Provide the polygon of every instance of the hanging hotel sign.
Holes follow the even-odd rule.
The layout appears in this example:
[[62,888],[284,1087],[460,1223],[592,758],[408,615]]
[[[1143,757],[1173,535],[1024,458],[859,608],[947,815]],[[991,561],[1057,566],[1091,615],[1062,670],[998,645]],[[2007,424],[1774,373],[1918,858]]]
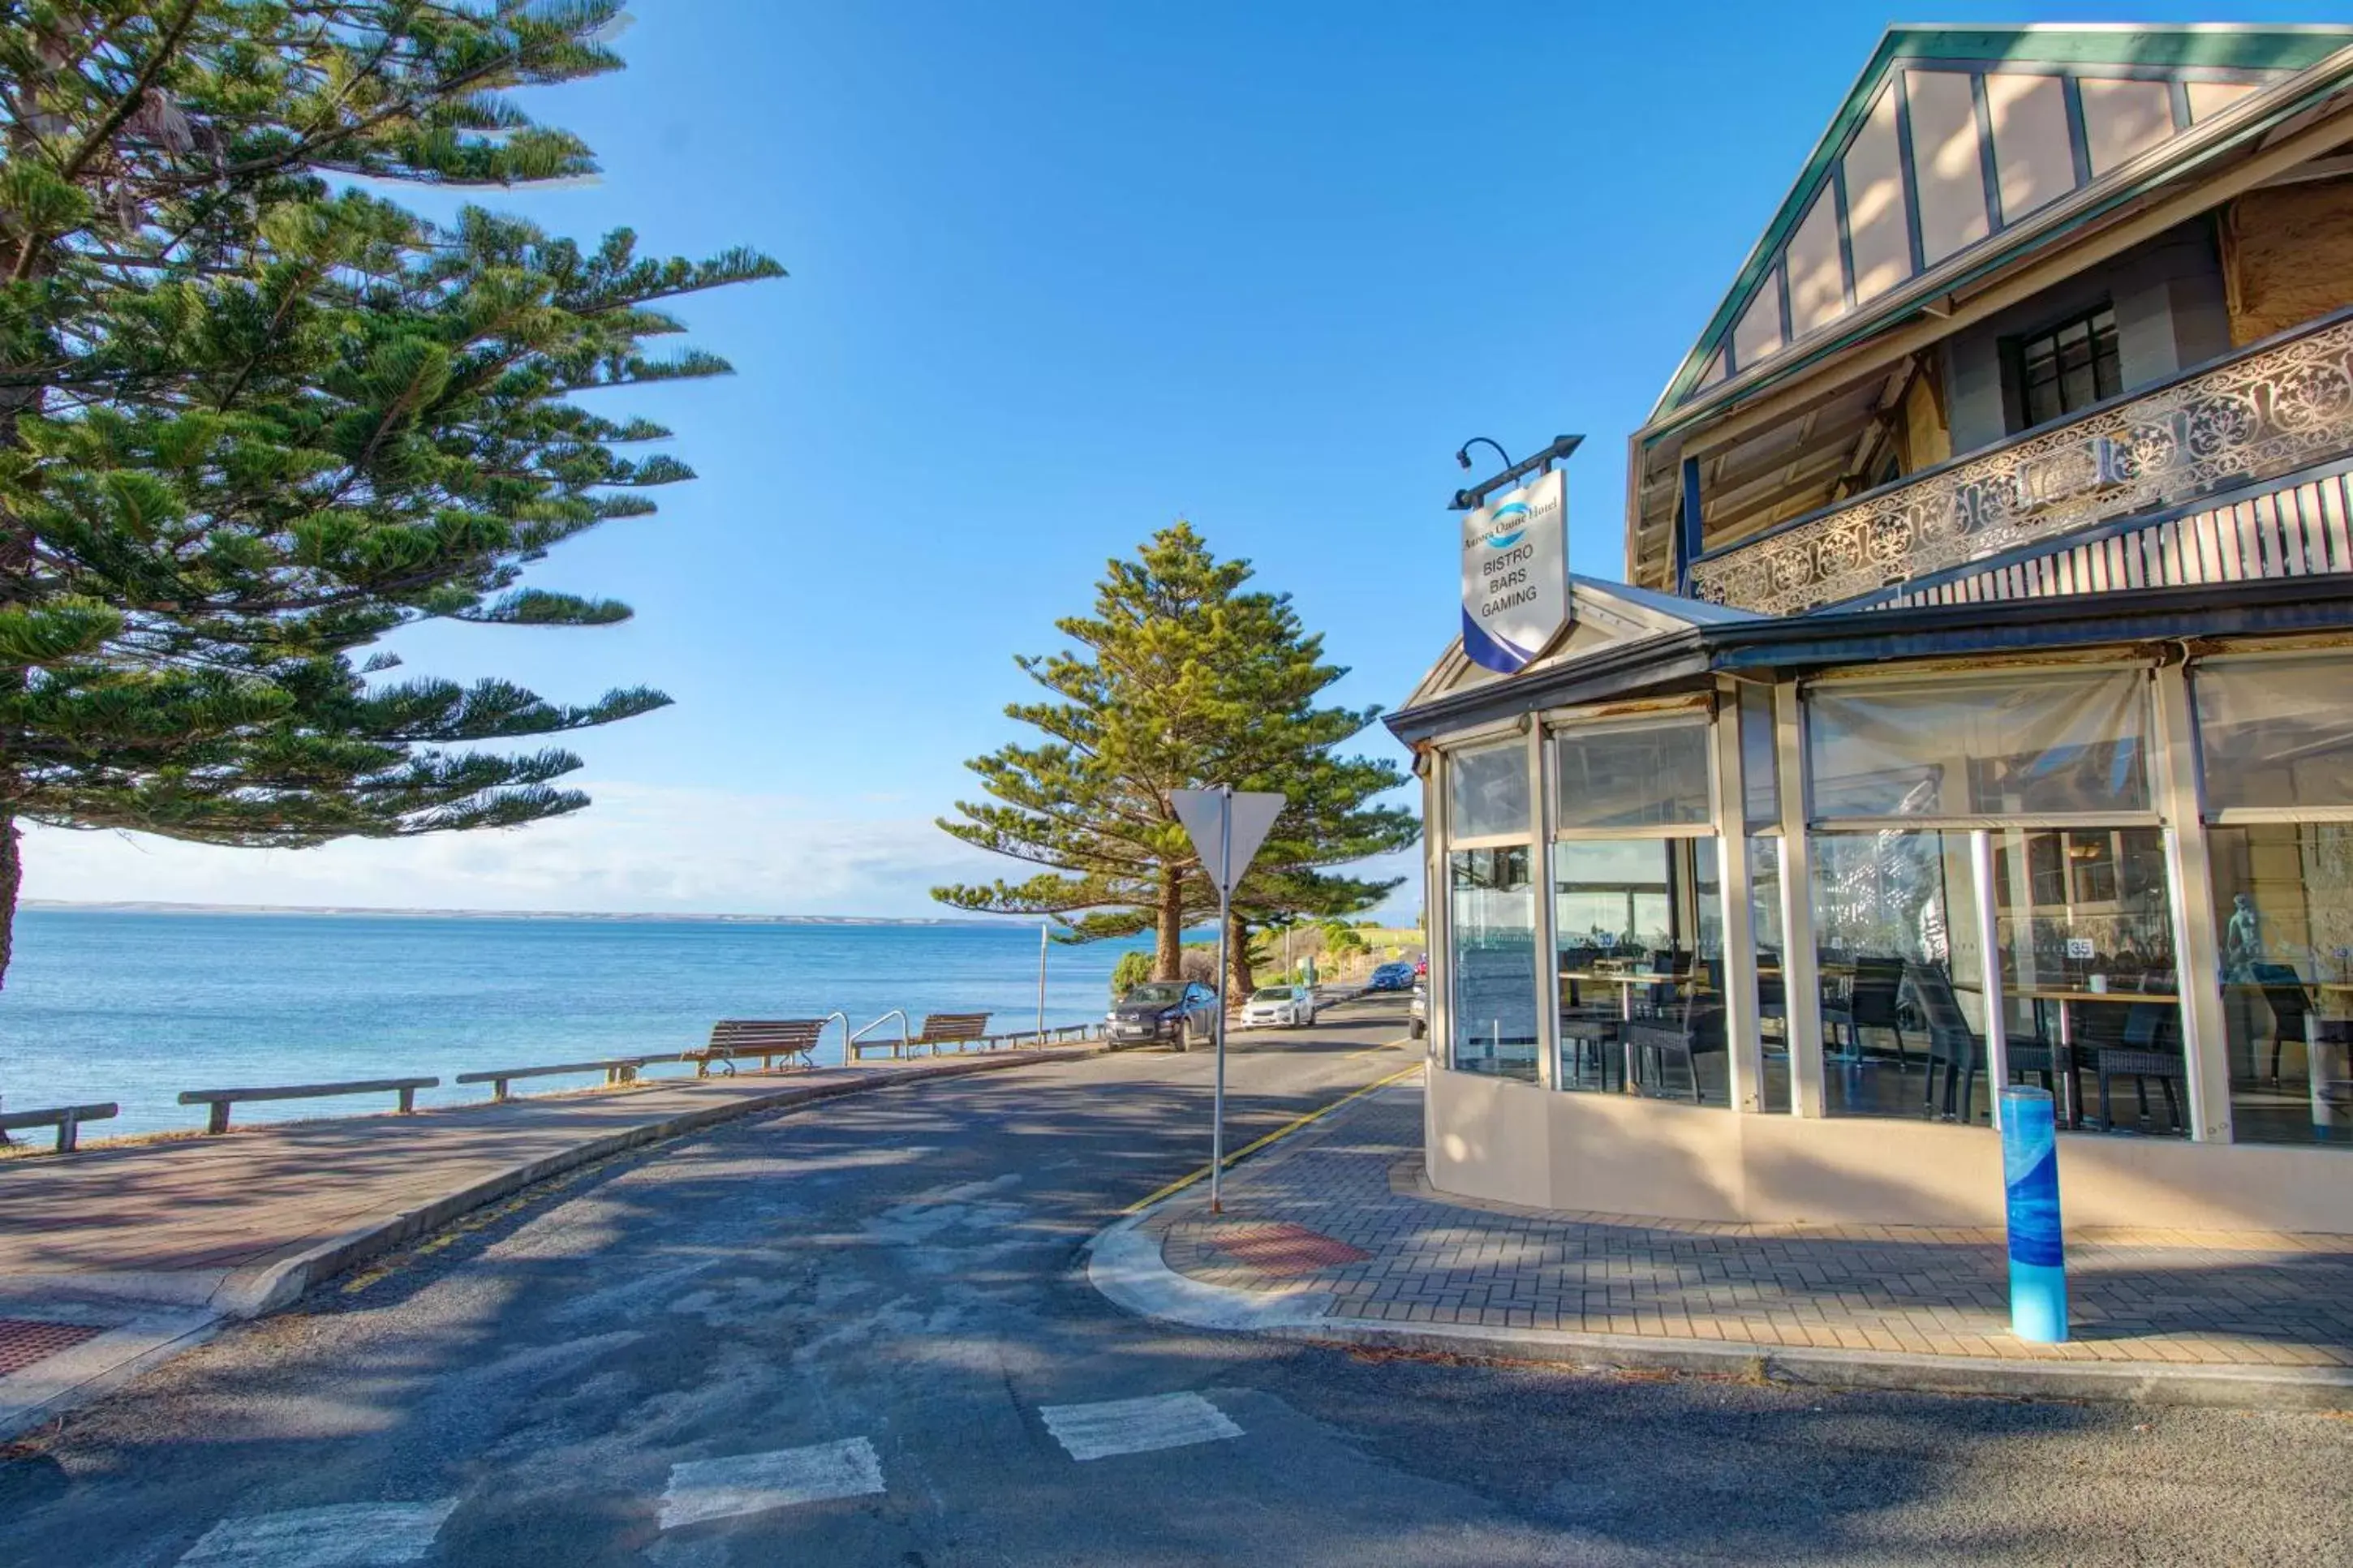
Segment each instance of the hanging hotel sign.
[[1556,468],[1469,513],[1462,521],[1462,637],[1466,657],[1487,668],[1508,674],[1525,668],[1570,621],[1564,472]]

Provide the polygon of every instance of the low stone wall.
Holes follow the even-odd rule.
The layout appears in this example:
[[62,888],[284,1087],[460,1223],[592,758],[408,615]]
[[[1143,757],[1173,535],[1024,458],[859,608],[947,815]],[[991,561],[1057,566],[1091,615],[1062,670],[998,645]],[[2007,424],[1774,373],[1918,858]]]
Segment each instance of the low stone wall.
[[[2000,1140],[1988,1129],[1900,1119],[1815,1119],[1759,1115],[1618,1095],[1563,1092],[1432,1067],[1427,1105],[1427,1166],[1434,1187],[1465,1196],[1561,1210],[1728,1223],[1997,1226],[2004,1221]],[[2118,1228],[2353,1234],[2353,1152],[2065,1133],[2059,1139],[2063,1212],[2069,1231]]]

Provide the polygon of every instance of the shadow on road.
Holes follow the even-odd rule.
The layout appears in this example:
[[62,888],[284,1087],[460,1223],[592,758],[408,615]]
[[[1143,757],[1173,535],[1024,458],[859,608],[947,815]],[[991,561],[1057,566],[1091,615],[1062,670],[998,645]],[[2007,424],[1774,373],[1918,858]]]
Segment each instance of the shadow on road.
[[[1314,1564],[1720,1560],[1823,1563],[2322,1559],[2353,1522],[2337,1479],[2353,1471],[2353,1427],[2327,1420],[1869,1394],[1381,1354],[1186,1331],[1123,1316],[1087,1288],[1076,1267],[1084,1242],[1123,1206],[1198,1165],[1206,1152],[1208,1088],[1103,1072],[1020,1074],[863,1096],[624,1156],[526,1195],[166,1367],[0,1465],[0,1562],[174,1563],[223,1511],[459,1496],[437,1561],[645,1564],[726,1533],[721,1523],[662,1534],[653,1511],[671,1462],[869,1432],[892,1480],[890,1496],[765,1517],[762,1562],[797,1542],[825,1562],[1197,1562],[1244,1559]],[[1182,1388],[1206,1393],[1246,1434],[1235,1443],[1077,1466],[1047,1436],[1039,1405]],[[1328,1085],[1236,1097],[1237,1143],[1337,1097]]]

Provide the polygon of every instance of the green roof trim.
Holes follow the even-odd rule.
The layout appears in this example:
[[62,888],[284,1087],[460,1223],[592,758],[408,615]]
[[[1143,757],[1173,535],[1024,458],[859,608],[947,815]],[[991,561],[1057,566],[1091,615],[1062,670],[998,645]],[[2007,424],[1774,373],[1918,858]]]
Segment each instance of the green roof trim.
[[1892,26],[1884,33],[1726,293],[1644,423],[1653,424],[1694,394],[1709,361],[1725,342],[1893,73],[1906,62],[2011,64],[2069,67],[2294,71],[2307,68],[2353,43],[2353,26],[2316,25],[2255,26],[2209,24],[2179,26],[2032,26],[2004,28]]

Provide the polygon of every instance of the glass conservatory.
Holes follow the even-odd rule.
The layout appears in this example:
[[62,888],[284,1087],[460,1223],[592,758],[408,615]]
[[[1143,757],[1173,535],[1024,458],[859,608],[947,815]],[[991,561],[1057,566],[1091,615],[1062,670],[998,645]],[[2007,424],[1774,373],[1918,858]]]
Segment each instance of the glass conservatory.
[[[1717,610],[1579,578],[1579,642],[1542,670],[1416,701],[1392,721],[1419,751],[1430,797],[1433,887],[1431,1173],[1441,1186],[1544,1206],[1715,1219],[1989,1224],[2000,1199],[1995,1099],[2003,1083],[2046,1087],[2057,1101],[2073,1224],[2353,1228],[2353,594],[2330,604],[2349,633],[2274,637],[2144,639],[2090,647],[2114,608],[2068,616],[2063,647],[2047,616],[2013,616],[1999,636],[1940,616],[1814,616],[1801,645],[1775,619]],[[1601,700],[1554,700],[1602,684]],[[1606,630],[1638,611],[1653,625]]]

